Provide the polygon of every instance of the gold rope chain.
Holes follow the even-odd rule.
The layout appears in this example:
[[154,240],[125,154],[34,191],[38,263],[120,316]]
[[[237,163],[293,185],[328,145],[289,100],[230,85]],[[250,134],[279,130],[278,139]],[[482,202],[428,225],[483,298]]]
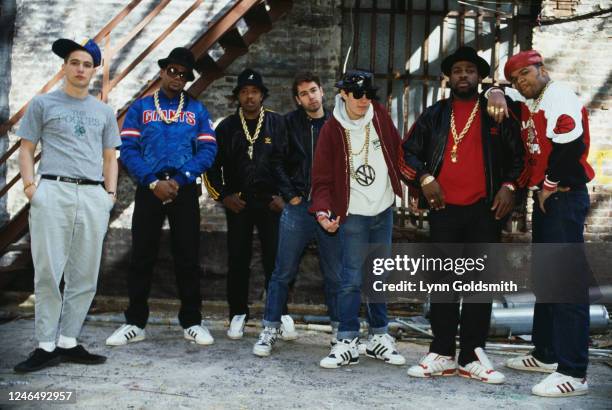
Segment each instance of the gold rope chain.
[[458,145],[462,140],[468,132],[477,113],[479,108],[479,101],[477,100],[473,109],[472,110],[467,122],[463,129],[458,136],[455,123],[455,116],[454,109],[451,110],[451,131],[454,143],[450,154],[452,163],[456,163],[458,161],[457,154]]
[[359,156],[365,150],[365,159],[364,164],[367,168],[368,164],[369,149],[370,133],[370,122],[365,128],[365,140],[364,144],[361,149],[358,153],[353,153],[352,148],[350,136],[350,132],[348,129],[344,129],[349,154],[349,167],[351,176],[353,179],[357,179],[355,172],[353,160],[353,156]]
[[554,81],[549,81],[545,86],[538,97],[534,102],[529,108],[530,114],[530,118],[536,113],[542,100],[545,93],[550,84]]
[[179,104],[177,110],[173,116],[169,118],[166,117],[161,108],[159,101],[159,89],[154,94],[154,102],[156,110],[162,121],[166,123],[166,124],[170,124],[178,120],[182,112],[184,104],[184,94],[181,90]]
[[527,127],[528,131],[527,136],[527,142],[530,148],[536,141],[535,124],[533,118],[537,112],[539,108],[539,106],[548,87],[553,81],[549,81],[545,86],[538,97],[531,106],[528,106],[529,112],[529,117],[527,123]]
[[249,157],[252,159],[253,155],[253,146],[255,142],[258,138],[262,127],[265,114],[264,107],[261,107],[257,124],[255,132],[252,137],[250,133],[243,113],[242,106],[239,109],[239,115],[245,136],[249,143],[248,152]]

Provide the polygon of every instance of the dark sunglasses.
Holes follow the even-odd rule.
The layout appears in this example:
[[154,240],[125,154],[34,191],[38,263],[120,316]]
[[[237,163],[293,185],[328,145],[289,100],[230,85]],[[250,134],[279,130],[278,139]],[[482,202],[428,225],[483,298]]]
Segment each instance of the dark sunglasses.
[[188,80],[189,75],[188,71],[180,71],[174,67],[167,67],[166,72],[170,77],[174,78],[178,77],[183,80]]
[[372,100],[376,98],[376,90],[368,89],[367,90],[361,89],[355,89],[357,90],[352,90],[350,91],[355,99],[360,99],[365,95],[367,99],[368,99]]

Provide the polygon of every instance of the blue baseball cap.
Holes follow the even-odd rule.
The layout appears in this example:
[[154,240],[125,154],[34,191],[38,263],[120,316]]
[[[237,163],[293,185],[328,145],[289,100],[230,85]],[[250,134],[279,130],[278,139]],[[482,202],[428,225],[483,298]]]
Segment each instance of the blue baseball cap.
[[86,39],[81,44],[69,39],[59,39],[54,42],[52,46],[52,50],[55,54],[64,59],[70,55],[74,50],[81,50],[87,52],[92,56],[94,67],[100,66],[102,59],[101,51],[96,43],[91,39]]

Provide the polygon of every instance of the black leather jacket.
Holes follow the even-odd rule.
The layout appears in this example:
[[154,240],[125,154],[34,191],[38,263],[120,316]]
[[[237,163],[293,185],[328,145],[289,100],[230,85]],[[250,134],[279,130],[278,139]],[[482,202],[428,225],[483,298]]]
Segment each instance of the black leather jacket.
[[[290,181],[289,189],[281,191],[284,198],[287,201],[296,196],[301,196],[305,199],[309,199],[311,188],[311,174],[316,143],[324,121],[318,126],[306,113],[301,107],[285,115],[288,137],[288,143],[284,155],[285,168]],[[324,120],[326,121],[331,114],[327,111],[324,111]]]
[[222,200],[225,196],[240,192],[245,198],[252,197],[263,199],[279,194],[282,190],[286,190],[289,180],[283,168],[282,159],[282,151],[287,139],[285,121],[282,115],[266,109],[263,126],[259,136],[254,144],[253,159],[249,159],[248,152],[249,143],[246,139],[238,113],[229,116],[219,123],[215,130],[218,147],[214,165],[204,174],[204,181],[210,196],[215,200]]
[[[451,106],[451,99],[444,99],[425,109],[403,141],[403,158],[400,158],[400,168],[405,181],[419,188],[421,175],[428,173],[436,177],[440,172],[450,128]],[[487,198],[488,202],[492,202],[502,183],[509,182],[515,184],[524,167],[524,149],[520,136],[520,125],[516,119],[521,117],[514,113],[499,126],[487,113],[487,100],[481,96],[480,101],[481,124]],[[426,207],[425,203],[421,200],[421,206]],[[512,102],[508,100],[508,107]]]

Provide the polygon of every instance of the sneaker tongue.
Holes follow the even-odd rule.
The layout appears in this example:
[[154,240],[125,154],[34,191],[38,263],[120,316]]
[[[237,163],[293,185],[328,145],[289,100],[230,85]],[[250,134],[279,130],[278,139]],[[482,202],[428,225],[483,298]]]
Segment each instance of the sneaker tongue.
[[493,366],[491,362],[489,360],[487,356],[482,348],[479,347],[475,349],[475,353],[482,366],[489,370],[493,370]]

